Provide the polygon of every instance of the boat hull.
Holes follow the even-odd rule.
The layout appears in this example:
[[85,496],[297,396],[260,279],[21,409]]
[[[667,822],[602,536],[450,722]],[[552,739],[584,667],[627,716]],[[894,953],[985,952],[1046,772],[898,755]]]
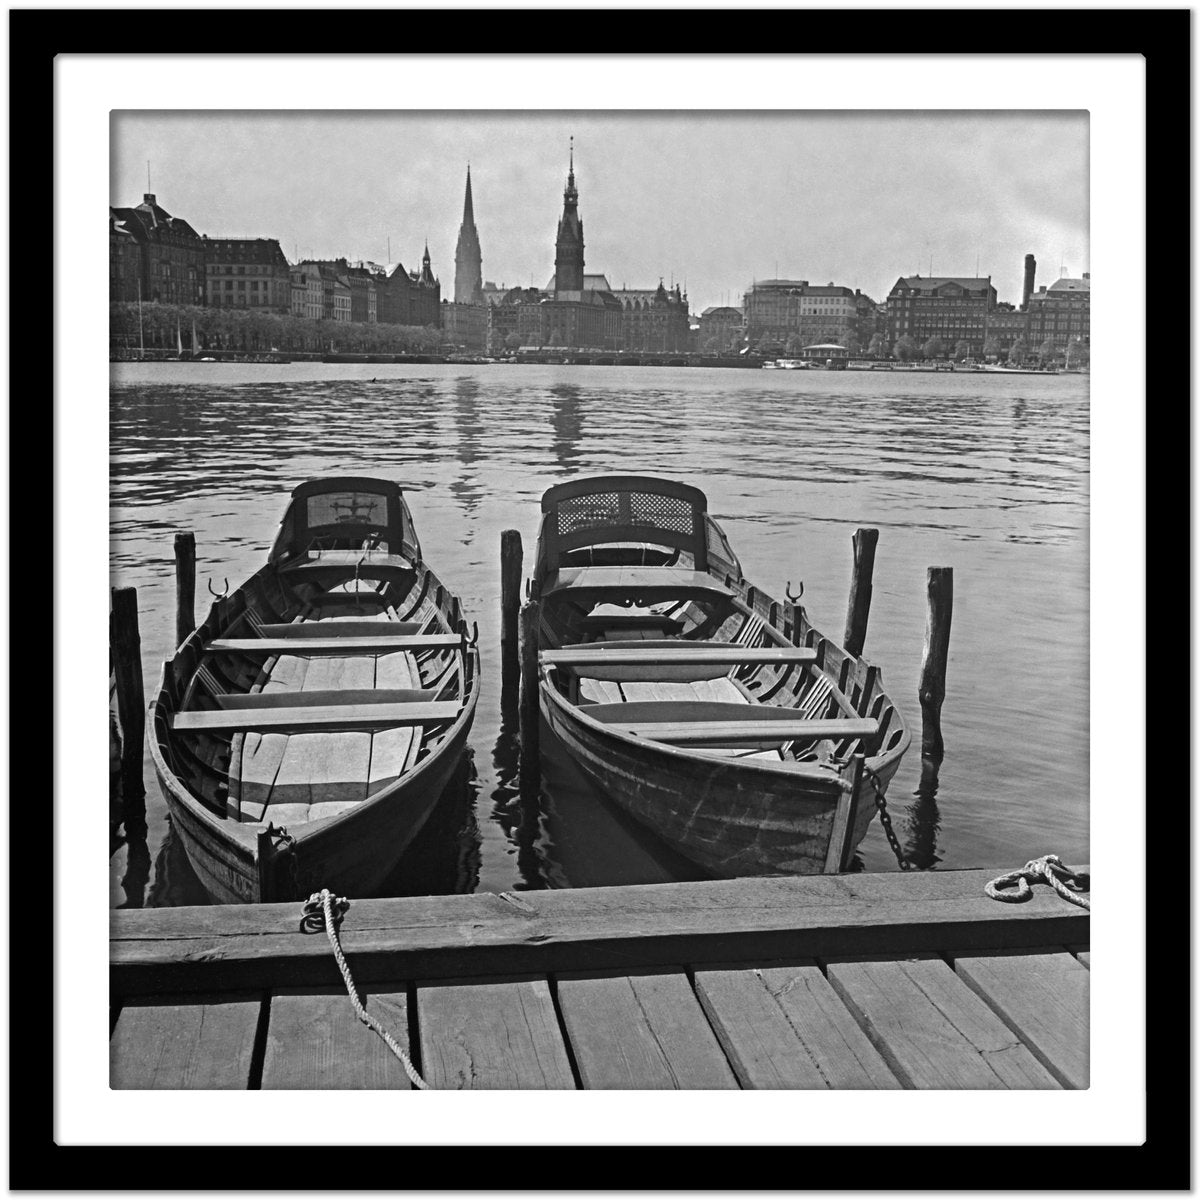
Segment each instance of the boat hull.
[[[786,768],[678,750],[614,733],[580,716],[578,710],[545,684],[540,693],[542,714],[550,728],[594,785],[633,818],[683,856],[717,876],[820,873],[826,871],[836,816],[846,790],[836,775],[821,781]],[[865,781],[860,784],[854,824],[848,839],[851,850],[861,842],[876,811],[872,786]],[[866,761],[884,791],[899,763],[895,757]]]

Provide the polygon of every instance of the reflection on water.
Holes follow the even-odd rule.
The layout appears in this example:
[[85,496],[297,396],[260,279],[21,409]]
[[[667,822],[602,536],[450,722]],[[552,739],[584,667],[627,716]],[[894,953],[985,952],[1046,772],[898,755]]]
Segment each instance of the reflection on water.
[[[147,692],[173,642],[173,533],[196,533],[198,612],[206,605],[205,579],[240,581],[261,565],[292,486],[315,474],[379,474],[404,483],[426,555],[479,625],[485,675],[472,740],[473,764],[388,883],[397,890],[451,891],[525,889],[696,877],[694,872],[593,793],[546,732],[540,798],[523,803],[511,711],[501,716],[498,539],[503,528],[520,529],[530,567],[542,490],[571,476],[613,472],[655,472],[701,486],[754,582],[781,598],[786,580],[805,579],[805,604],[817,626],[837,636],[844,623],[854,528],[880,528],[867,652],[920,735],[916,689],[924,627],[926,566],[955,567],[955,610],[943,723],[946,757],[931,787],[913,750],[891,785],[889,802],[904,849],[919,866],[992,866],[1050,851],[1087,861],[1087,600],[1088,408],[1085,376],[950,376],[583,367],[128,364],[113,368],[111,403],[111,582],[138,587]],[[149,769],[143,821],[114,825],[110,904],[203,903]],[[875,821],[851,869],[895,870],[895,858]]]

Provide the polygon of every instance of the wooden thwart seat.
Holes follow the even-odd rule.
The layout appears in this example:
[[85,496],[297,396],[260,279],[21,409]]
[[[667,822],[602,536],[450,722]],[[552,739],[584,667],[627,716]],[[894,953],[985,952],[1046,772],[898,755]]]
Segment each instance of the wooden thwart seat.
[[[212,639],[204,648],[206,653],[220,653],[312,655],[331,655],[342,656],[384,653],[402,650],[411,651],[464,646],[463,636],[457,634],[401,635],[382,633],[366,636],[359,634],[351,636],[326,636],[323,628],[320,636],[282,636],[245,639],[235,638]],[[383,627],[383,622],[376,622],[376,627]]]
[[562,568],[548,575],[542,590],[543,596],[569,591],[573,594],[631,593],[648,602],[659,599],[698,597],[733,596],[732,591],[717,579],[706,572],[667,567],[625,566],[601,566],[596,567]]
[[223,693],[213,697],[222,710],[254,710],[321,707],[334,705],[389,704],[423,703],[436,700],[438,693],[436,689],[390,689],[348,688],[304,691],[263,691],[251,693]]
[[[355,638],[359,637],[376,638],[380,636],[412,636],[420,633],[420,623],[413,621],[361,620],[342,620],[327,619],[319,621],[302,621],[280,624],[257,624],[254,630],[259,637],[282,638]],[[344,602],[347,597],[341,596],[339,600]]]
[[815,651],[807,647],[747,647],[732,643],[722,643],[677,641],[648,644],[644,642],[631,646],[626,643],[594,643],[540,652],[540,660],[544,665],[568,667],[583,670],[591,666],[704,665],[725,665],[813,663],[816,657]]
[[315,705],[311,707],[298,706],[205,711],[184,711],[170,716],[171,727],[178,732],[247,732],[252,731],[307,732],[367,729],[389,726],[410,726],[456,718],[462,707],[457,701],[443,702],[360,703]]

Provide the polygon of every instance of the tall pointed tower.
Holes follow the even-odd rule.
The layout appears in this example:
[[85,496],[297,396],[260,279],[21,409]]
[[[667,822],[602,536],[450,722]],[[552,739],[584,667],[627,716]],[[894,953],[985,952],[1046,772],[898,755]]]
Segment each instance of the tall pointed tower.
[[578,213],[578,195],[573,168],[573,138],[571,138],[569,177],[564,192],[564,209],[558,225],[556,244],[555,275],[555,294],[566,291],[582,291],[584,286],[584,242],[582,221]]
[[482,271],[480,243],[474,220],[470,168],[468,163],[463,215],[458,237],[455,258],[455,280],[454,299],[456,303],[482,304]]

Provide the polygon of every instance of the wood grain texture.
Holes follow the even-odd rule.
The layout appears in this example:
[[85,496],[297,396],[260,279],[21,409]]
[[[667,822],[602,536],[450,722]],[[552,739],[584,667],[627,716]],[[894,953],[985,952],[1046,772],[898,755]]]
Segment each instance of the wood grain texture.
[[813,961],[808,961],[794,965],[696,971],[696,990],[742,1086],[755,1089],[810,1088],[898,1089],[901,1085]]
[[1034,954],[954,955],[950,958],[956,972],[1030,1048],[1042,1064],[1066,1087],[1087,1089],[1089,1080],[1089,969],[1066,951]]
[[[261,1086],[265,1089],[410,1089],[412,1085],[399,1061],[380,1036],[357,1018],[344,987],[310,990],[283,989],[272,993]],[[367,1012],[385,1028],[401,1048],[409,1052],[407,987],[403,983],[359,989]]]
[[560,976],[557,982],[558,1001],[584,1089],[736,1089],[736,1080],[685,974],[681,970],[660,973],[609,977]]
[[1061,1086],[990,1008],[939,957],[929,956],[897,961],[828,962],[827,973],[831,984],[905,1087],[920,1089],[1046,1089]]
[[[756,878],[716,881],[523,893],[519,899],[489,893],[354,901],[341,924],[343,944],[360,982],[405,978],[440,978],[497,973],[629,969],[682,961],[696,965],[847,954],[901,954],[954,947],[962,951],[1088,943],[1089,914],[1043,887],[1021,905],[996,904],[982,890],[998,869],[985,870]],[[163,991],[337,984],[339,976],[324,943],[299,932],[295,903],[214,908],[210,906],[114,910],[110,915],[110,968],[115,995],[140,995]]]
[[426,1082],[434,1089],[574,1089],[575,1085],[547,980],[538,978],[418,986],[417,1000],[422,1060]]
[[114,1089],[244,1089],[249,1086],[253,1052],[263,997],[257,994],[219,996],[164,996],[150,999],[136,998],[124,1002],[110,1041],[110,1086]]

